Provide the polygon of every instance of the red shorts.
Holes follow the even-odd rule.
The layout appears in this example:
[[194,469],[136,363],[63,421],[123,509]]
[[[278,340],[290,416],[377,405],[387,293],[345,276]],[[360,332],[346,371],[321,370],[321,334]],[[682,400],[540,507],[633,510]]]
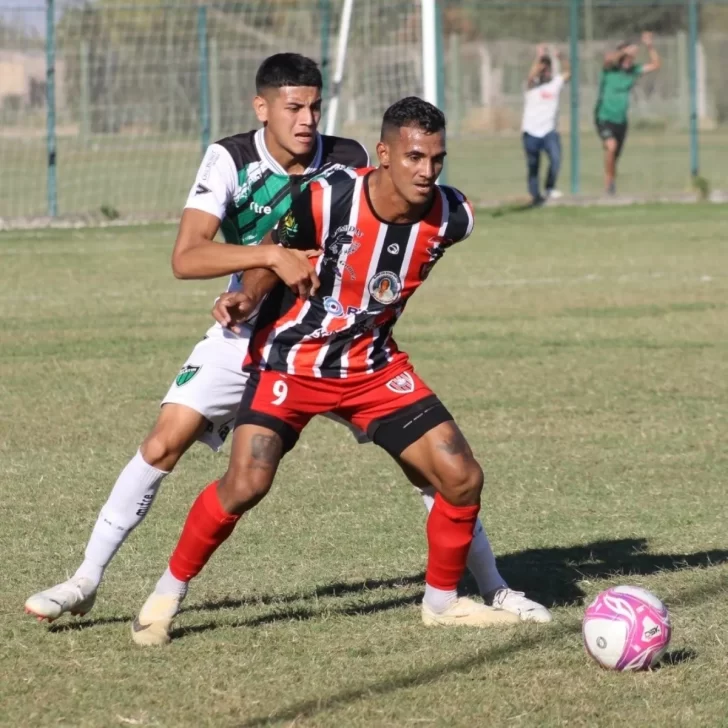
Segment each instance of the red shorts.
[[[410,364],[406,362],[387,366],[372,374],[349,379],[317,378],[296,376],[274,371],[252,371],[246,384],[235,425],[254,424],[267,427],[277,432],[284,442],[284,451],[290,450],[295,444],[301,431],[314,416],[332,412],[369,435],[370,439],[394,454],[398,454],[408,445],[433,426],[452,418],[433,392],[417,375]],[[382,424],[397,422],[397,429],[408,430],[404,439],[390,431],[387,444],[376,433]]]

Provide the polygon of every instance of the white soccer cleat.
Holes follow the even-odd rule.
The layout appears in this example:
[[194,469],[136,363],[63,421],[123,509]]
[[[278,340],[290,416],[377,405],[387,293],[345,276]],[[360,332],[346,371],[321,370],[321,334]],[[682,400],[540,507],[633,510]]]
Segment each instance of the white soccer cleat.
[[548,623],[553,620],[553,616],[547,608],[540,604],[526,597],[524,593],[505,587],[497,590],[484,600],[498,610],[502,610],[515,615],[523,622]]
[[452,605],[442,612],[435,612],[423,600],[422,607],[422,621],[427,626],[464,626],[480,628],[495,626],[504,626],[518,624],[520,620],[518,616],[507,611],[494,608],[465,597],[459,597]]
[[551,200],[555,200],[560,199],[564,197],[564,193],[563,193],[557,189],[553,189],[546,192],[546,198]]
[[170,632],[173,621],[180,609],[182,598],[176,595],[160,595],[154,592],[146,600],[139,614],[134,620],[131,627],[133,641],[138,645],[147,646],[159,646],[168,644],[171,640]]
[[38,620],[52,622],[63,614],[69,612],[75,616],[83,616],[90,611],[94,604],[96,596],[96,587],[90,580],[83,578],[72,578],[46,590],[35,594],[27,599],[24,606],[26,613],[35,616]]

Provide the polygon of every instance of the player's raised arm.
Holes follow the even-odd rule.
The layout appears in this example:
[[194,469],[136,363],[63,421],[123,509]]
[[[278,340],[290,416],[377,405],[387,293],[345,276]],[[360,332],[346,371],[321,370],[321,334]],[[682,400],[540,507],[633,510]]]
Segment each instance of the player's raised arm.
[[560,66],[560,74],[562,78],[564,83],[568,83],[572,75],[570,62],[568,58],[559,50],[555,51],[555,55],[559,62]]
[[527,78],[527,88],[531,88],[540,76],[543,70],[543,58],[546,57],[548,52],[545,44],[540,44],[537,48],[536,55],[529,70]]
[[649,62],[640,67],[643,74],[653,72],[659,70],[662,64],[661,58],[653,44],[653,34],[650,32],[643,32],[641,40],[646,47],[650,58]]

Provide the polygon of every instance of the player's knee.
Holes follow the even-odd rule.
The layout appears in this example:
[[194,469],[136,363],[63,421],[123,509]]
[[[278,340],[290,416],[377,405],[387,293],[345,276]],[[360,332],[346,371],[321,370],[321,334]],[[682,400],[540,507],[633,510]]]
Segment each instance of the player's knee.
[[228,512],[241,514],[251,509],[266,496],[272,485],[274,472],[265,470],[260,470],[249,468],[243,468],[231,466],[221,480],[218,492],[222,506]]
[[172,435],[156,429],[149,434],[140,447],[141,454],[147,464],[160,470],[168,472],[172,471],[186,450],[188,445]]
[[442,495],[447,501],[456,506],[474,505],[479,503],[484,483],[484,474],[478,462],[473,458],[469,458],[464,467],[452,470],[442,482]]

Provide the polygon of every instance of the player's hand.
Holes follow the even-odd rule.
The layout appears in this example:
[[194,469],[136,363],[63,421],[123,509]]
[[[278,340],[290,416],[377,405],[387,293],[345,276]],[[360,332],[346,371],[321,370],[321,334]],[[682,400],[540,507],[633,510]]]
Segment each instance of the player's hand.
[[540,58],[548,54],[548,46],[544,43],[542,43],[537,46],[537,57]]
[[277,247],[272,261],[271,268],[286,285],[295,293],[303,299],[315,294],[319,287],[320,282],[312,264],[312,259],[317,257],[321,254],[321,250],[313,250],[303,251]]
[[641,36],[642,43],[649,48],[653,45],[653,33],[648,31],[644,31]]
[[212,310],[212,314],[216,321],[226,328],[239,335],[242,330],[241,323],[248,319],[255,309],[257,302],[243,291],[223,293],[216,301]]

